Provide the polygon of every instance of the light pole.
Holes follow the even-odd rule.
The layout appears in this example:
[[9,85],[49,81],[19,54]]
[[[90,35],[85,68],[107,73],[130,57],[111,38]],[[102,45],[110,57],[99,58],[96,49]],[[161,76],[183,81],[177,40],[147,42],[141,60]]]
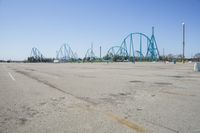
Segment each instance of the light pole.
[[100,47],[100,60],[101,58],[101,45]]
[[183,21],[182,25],[183,29],[183,50],[182,61],[184,64],[185,52],[185,23]]

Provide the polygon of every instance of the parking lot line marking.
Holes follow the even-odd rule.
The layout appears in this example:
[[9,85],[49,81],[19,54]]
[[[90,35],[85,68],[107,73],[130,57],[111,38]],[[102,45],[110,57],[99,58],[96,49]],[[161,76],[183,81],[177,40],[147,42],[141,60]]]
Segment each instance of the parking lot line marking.
[[9,71],[8,73],[9,75],[12,80],[15,81],[15,79]]
[[144,128],[140,126],[135,123],[129,121],[125,119],[119,117],[109,112],[108,114],[107,112],[107,116],[109,116],[109,117],[123,125],[125,125],[130,128],[136,130],[137,132],[144,133],[146,132]]
[[120,117],[116,115],[111,112],[106,112],[98,110],[94,108],[92,107],[94,106],[88,106],[84,107],[83,105],[76,105],[76,107],[78,107],[84,110],[89,111],[95,111],[101,113],[106,116],[122,125],[124,125],[140,133],[146,133],[147,131],[146,129],[139,125],[134,122],[132,122],[126,119]]

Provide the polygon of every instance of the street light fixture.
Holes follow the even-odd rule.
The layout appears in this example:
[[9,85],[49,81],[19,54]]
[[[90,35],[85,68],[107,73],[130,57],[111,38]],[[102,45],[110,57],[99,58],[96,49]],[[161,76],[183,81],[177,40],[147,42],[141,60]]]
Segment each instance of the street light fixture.
[[184,64],[185,52],[185,23],[183,21],[182,25],[183,29],[183,50],[182,61]]

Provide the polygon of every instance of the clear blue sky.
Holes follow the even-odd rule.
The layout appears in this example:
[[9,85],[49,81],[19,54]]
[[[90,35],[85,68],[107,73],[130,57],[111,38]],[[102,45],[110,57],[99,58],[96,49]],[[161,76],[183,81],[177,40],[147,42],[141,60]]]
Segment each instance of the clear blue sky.
[[55,57],[57,51],[63,43],[68,43],[74,51],[78,53],[79,57],[83,57],[86,51],[90,46],[92,41],[97,55],[99,55],[99,46],[102,45],[103,55],[112,45],[120,45],[124,37],[125,37],[132,32],[141,32],[151,36],[151,27],[155,25],[155,35],[160,52],[161,54],[164,47],[165,49],[165,53],[180,54],[182,50],[182,22],[185,22],[186,26],[186,56],[189,57],[200,51],[200,0],[0,0],[0,59],[16,59],[21,60],[25,59],[30,55],[31,47],[36,47],[47,57]]

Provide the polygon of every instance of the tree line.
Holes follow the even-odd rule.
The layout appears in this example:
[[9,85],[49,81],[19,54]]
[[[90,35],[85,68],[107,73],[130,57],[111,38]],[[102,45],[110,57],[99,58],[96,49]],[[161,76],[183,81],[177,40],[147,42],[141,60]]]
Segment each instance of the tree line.
[[[118,62],[126,62],[131,61],[131,62],[135,61],[137,62],[141,60],[141,58],[139,57],[134,57],[124,56],[117,55],[109,56],[111,55],[106,55],[102,58],[94,57],[91,58],[89,57],[81,59],[81,58],[76,59],[74,58],[66,60],[64,59],[59,60],[59,62],[101,62],[105,61]],[[182,60],[183,59],[181,54],[177,55],[169,54],[165,56],[160,56],[159,59],[155,60],[150,59],[152,58],[146,57],[142,57],[142,61],[148,62],[149,61],[167,61],[171,62],[175,61],[177,62],[181,62]],[[42,58],[28,57],[27,60],[22,61],[4,60],[0,60],[0,62],[9,62],[7,63],[14,62],[28,62],[32,63],[43,62],[49,63],[54,62],[55,58]],[[187,61],[200,62],[200,53],[196,53],[192,58],[186,58],[183,60]]]

